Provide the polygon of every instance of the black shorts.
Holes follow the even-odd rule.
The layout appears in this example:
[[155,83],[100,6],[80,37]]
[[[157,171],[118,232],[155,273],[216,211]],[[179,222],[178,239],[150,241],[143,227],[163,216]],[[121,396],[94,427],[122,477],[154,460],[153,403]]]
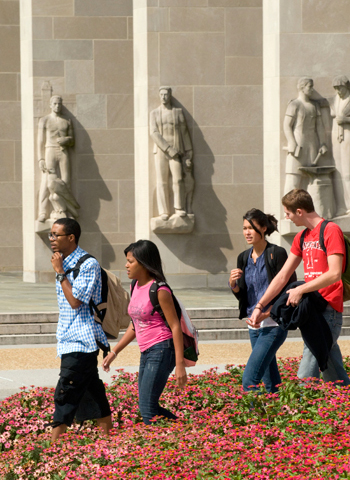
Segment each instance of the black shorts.
[[62,424],[71,425],[75,416],[78,422],[91,419],[102,418],[111,415],[111,411],[107,399],[104,385],[98,374],[97,361],[98,351],[90,353],[76,352],[62,355],[61,362],[60,378],[56,387],[54,396],[55,406],[54,421]]

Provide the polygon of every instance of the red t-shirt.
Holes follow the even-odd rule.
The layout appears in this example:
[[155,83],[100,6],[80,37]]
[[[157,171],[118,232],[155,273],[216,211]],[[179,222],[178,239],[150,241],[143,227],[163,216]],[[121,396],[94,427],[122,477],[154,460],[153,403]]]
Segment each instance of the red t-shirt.
[[[322,221],[313,229],[307,229],[304,239],[303,250],[300,247],[300,239],[302,231],[295,236],[291,249],[292,253],[297,256],[302,257],[304,266],[304,272],[305,282],[309,282],[329,270],[327,261],[327,257],[333,254],[343,254],[343,273],[345,268],[345,245],[343,233],[339,226],[331,222],[326,227],[324,233],[324,242],[327,252],[327,256],[320,246],[319,239],[320,228]],[[319,292],[336,311],[343,312],[343,285],[341,280],[335,283],[319,290]]]

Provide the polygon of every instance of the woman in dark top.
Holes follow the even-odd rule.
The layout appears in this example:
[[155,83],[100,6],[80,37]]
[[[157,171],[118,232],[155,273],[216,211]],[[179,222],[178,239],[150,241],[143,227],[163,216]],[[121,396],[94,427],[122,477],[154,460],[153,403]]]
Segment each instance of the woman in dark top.
[[[273,302],[266,306],[259,304],[258,300],[263,294],[274,277],[281,269],[287,258],[287,254],[284,248],[269,243],[265,237],[277,230],[277,221],[274,216],[268,215],[257,209],[251,209],[243,216],[243,233],[248,244],[251,248],[241,253],[237,260],[237,268],[232,270],[230,275],[229,284],[233,293],[239,301],[239,318],[249,318],[255,308],[261,308],[264,320],[257,329],[248,325],[252,351],[243,374],[243,390],[257,389],[262,380],[268,392],[276,392],[281,381],[276,359],[276,352],[286,339],[287,334],[269,315]],[[294,273],[292,278],[288,283],[296,278]]]

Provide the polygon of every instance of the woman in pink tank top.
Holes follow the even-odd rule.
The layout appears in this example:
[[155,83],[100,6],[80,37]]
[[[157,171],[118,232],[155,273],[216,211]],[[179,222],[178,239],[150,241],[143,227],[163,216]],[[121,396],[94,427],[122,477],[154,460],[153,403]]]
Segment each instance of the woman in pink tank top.
[[110,364],[125,347],[136,337],[141,353],[138,384],[139,390],[139,407],[144,423],[149,425],[154,417],[161,416],[171,419],[177,418],[174,414],[159,405],[159,399],[164,389],[169,376],[174,368],[178,387],[184,387],[187,381],[186,369],[184,364],[182,331],[170,290],[165,286],[158,288],[158,298],[159,304],[168,324],[168,327],[164,320],[158,312],[154,312],[149,295],[150,288],[154,281],[161,282],[166,282],[158,249],[154,243],[148,240],[140,240],[131,244],[125,249],[127,274],[130,279],[136,281],[131,298],[128,311],[132,321],[122,338],[103,361],[103,369],[109,372]]

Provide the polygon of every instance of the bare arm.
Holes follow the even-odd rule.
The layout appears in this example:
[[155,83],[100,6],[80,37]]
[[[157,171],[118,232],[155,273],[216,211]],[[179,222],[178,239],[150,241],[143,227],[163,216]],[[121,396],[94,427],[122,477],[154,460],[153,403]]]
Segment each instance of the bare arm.
[[325,131],[323,123],[322,118],[321,116],[317,116],[316,125],[318,135],[320,144],[321,146],[319,150],[319,152],[323,154],[327,152],[328,149],[327,148],[325,144],[326,142],[326,138]]
[[290,294],[286,305],[297,305],[300,301],[303,294],[319,290],[335,283],[341,279],[342,271],[343,254],[334,254],[327,257],[327,259],[329,270],[313,280],[293,289],[286,291]]
[[175,350],[176,362],[175,374],[176,376],[178,387],[184,387],[187,381],[187,376],[184,362],[183,349],[183,337],[180,322],[177,316],[172,297],[168,291],[164,290],[158,290],[158,297],[159,303],[167,321],[169,326],[172,331]]
[[39,120],[38,128],[37,147],[37,155],[39,163],[39,167],[43,172],[45,168],[45,135],[46,129],[45,125],[46,125],[44,117]]
[[120,352],[135,339],[135,332],[133,328],[133,324],[131,322],[122,338],[107,356],[103,361],[102,366],[103,370],[107,372],[110,370],[110,365]]
[[[285,286],[293,273],[296,269],[300,263],[302,259],[292,253],[290,253],[286,262],[278,274],[273,279],[265,293],[259,301],[258,304],[265,306],[269,304],[281,291]],[[251,316],[250,323],[248,323],[254,326],[260,324],[263,319],[261,310],[257,308],[255,308]]]
[[284,119],[283,127],[285,135],[287,139],[288,145],[288,153],[294,154],[297,144],[297,143],[294,136],[293,129],[294,122],[294,118],[288,115],[286,115]]
[[[77,309],[81,306],[82,302],[74,297],[72,293],[72,286],[67,277],[61,282],[62,290],[68,302],[73,309]],[[64,274],[65,272],[63,268],[63,258],[59,252],[55,252],[52,256],[51,261],[53,268],[56,273],[60,273]]]

